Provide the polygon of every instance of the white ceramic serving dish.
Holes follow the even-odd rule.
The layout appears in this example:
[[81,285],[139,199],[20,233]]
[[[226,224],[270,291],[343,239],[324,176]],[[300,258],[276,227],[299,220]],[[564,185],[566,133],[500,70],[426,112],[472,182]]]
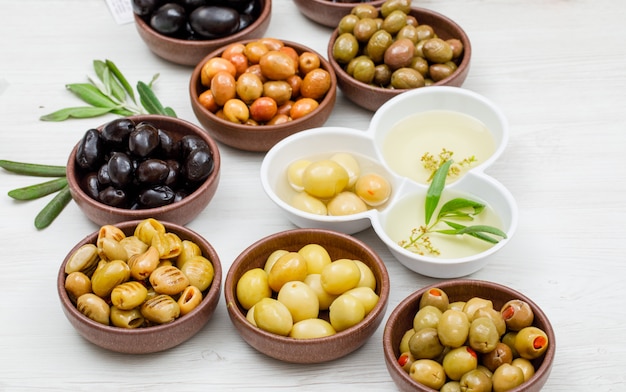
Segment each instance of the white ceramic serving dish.
[[[349,234],[354,234],[371,226],[396,258],[410,270],[430,277],[447,278],[466,276],[484,267],[488,261],[488,257],[506,245],[513,235],[517,225],[518,213],[516,202],[510,192],[499,182],[485,173],[485,169],[502,154],[508,141],[508,122],[499,108],[485,97],[464,88],[437,86],[432,86],[406,92],[388,101],[375,112],[368,129],[364,131],[345,127],[323,127],[311,129],[286,138],[269,150],[261,164],[261,179],[264,190],[273,202],[281,208],[292,223],[299,227],[330,229]],[[420,255],[405,249],[398,244],[399,240],[390,234],[390,218],[399,214],[393,210],[400,206],[405,198],[425,196],[429,185],[399,174],[389,166],[382,148],[389,133],[398,122],[414,114],[434,110],[443,110],[466,114],[482,122],[491,134],[494,144],[491,154],[478,161],[460,177],[446,186],[444,192],[457,192],[462,196],[485,203],[499,219],[499,227],[507,234],[507,238],[477,253],[450,258]],[[288,187],[285,173],[289,164],[295,160],[316,156],[328,156],[337,152],[352,153],[360,159],[376,162],[375,168],[390,181],[392,189],[390,199],[383,205],[358,214],[343,216],[322,216],[306,212],[293,207],[287,202],[284,189]]]

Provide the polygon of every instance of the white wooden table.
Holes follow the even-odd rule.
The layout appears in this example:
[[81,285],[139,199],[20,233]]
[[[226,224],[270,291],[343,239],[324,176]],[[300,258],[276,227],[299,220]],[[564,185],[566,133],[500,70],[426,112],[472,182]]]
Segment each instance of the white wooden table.
[[[511,124],[511,138],[503,157],[488,171],[511,191],[519,204],[520,220],[516,235],[483,269],[470,277],[504,283],[530,296],[545,310],[555,327],[558,347],[553,371],[545,389],[549,391],[617,391],[626,388],[626,344],[624,299],[626,295],[626,69],[626,3],[607,0],[422,0],[414,4],[446,14],[467,30],[474,48],[470,73],[464,87],[484,95],[502,107]],[[67,251],[82,237],[97,229],[72,202],[46,230],[36,231],[32,220],[48,199],[19,203],[7,197],[8,190],[33,183],[35,179],[1,172],[0,177],[0,301],[0,391],[52,390],[151,391],[172,390],[396,390],[384,365],[381,344],[383,325],[359,351],[331,363],[305,366],[282,363],[260,354],[243,342],[230,323],[223,302],[205,328],[191,340],[167,352],[146,356],[121,355],[98,348],[79,336],[62,314],[56,292],[56,272]],[[174,107],[180,117],[196,122],[190,106],[187,87],[192,69],[167,63],[149,52],[131,24],[117,25],[103,0],[0,0],[0,159],[64,165],[70,150],[86,129],[105,123],[110,117],[53,123],[39,121],[40,115],[81,102],[64,88],[64,84],[85,81],[94,59],[112,59],[133,83],[161,74],[155,90],[162,101]],[[263,155],[220,146],[223,162],[221,182],[212,204],[188,226],[204,235],[218,249],[225,272],[240,251],[261,237],[293,227],[263,193],[258,174]],[[290,0],[274,0],[272,23],[266,35],[301,42],[325,54],[330,29],[314,24],[302,16]],[[388,263],[392,286],[388,312],[411,292],[434,281],[402,268],[370,229],[355,235],[373,246]],[[372,114],[353,105],[340,94],[335,111],[326,124],[366,129]]]

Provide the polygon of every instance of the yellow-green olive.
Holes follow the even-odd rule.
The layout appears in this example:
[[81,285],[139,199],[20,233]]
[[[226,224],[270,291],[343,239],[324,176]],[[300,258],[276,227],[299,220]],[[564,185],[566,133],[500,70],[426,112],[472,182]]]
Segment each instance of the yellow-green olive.
[[380,11],[381,16],[384,18],[386,17],[394,11],[399,10],[406,14],[410,13],[412,4],[411,0],[386,0],[382,5]]
[[547,334],[542,329],[532,326],[521,329],[517,334],[515,340],[515,349],[521,357],[529,360],[537,358],[544,354],[547,349],[549,344]]
[[409,374],[412,379],[424,385],[429,388],[439,390],[446,381],[446,375],[443,366],[439,363],[430,359],[419,359],[413,362],[409,370]]
[[420,299],[419,307],[420,309],[424,307],[429,305],[434,306],[442,312],[448,309],[449,304],[449,300],[448,296],[444,291],[439,288],[431,288],[424,293]]
[[472,320],[470,324],[469,335],[469,346],[476,351],[482,354],[485,354],[494,350],[499,342],[499,335],[495,325],[491,318],[487,317],[479,317]]
[[155,233],[165,233],[165,228],[163,224],[157,220],[152,218],[147,218],[149,219],[142,220],[136,227],[134,231],[134,235],[140,239],[140,240],[149,245],[152,243],[152,238]]
[[132,235],[125,238],[119,241],[120,245],[125,249],[128,259],[134,255],[143,253],[147,250],[148,246],[136,236]]
[[443,312],[436,307],[432,305],[427,305],[417,311],[414,317],[413,322],[413,327],[415,331],[428,327],[437,328]]
[[87,293],[80,296],[77,301],[77,310],[89,318],[104,325],[109,325],[110,319],[110,307],[104,300],[95,294],[91,293]]
[[171,296],[164,294],[160,294],[145,301],[141,306],[140,310],[145,319],[157,324],[164,324],[173,321],[180,316],[180,308],[178,304]]
[[213,265],[209,259],[201,255],[198,255],[193,257],[183,264],[180,270],[188,279],[189,285],[193,285],[203,292],[210,287],[215,275],[215,271]]
[[391,46],[394,41],[393,37],[390,33],[385,30],[377,30],[371,37],[368,41],[365,49],[367,54],[371,60],[375,63],[381,63],[384,59],[384,55],[386,50]]
[[502,392],[507,391],[516,387],[520,385],[524,382],[524,375],[522,369],[516,366],[509,364],[503,364],[494,371],[492,378],[493,388],[492,386],[494,392]]
[[442,344],[455,348],[463,345],[466,341],[468,337],[470,325],[467,315],[463,312],[449,309],[442,314],[437,327],[439,338]]
[[295,339],[310,339],[330,336],[336,333],[336,332],[330,323],[323,319],[317,318],[312,318],[303,320],[294,323],[290,332],[289,336]]
[[111,306],[110,317],[111,324],[117,327],[129,329],[133,329],[141,327],[143,324],[145,319],[138,308],[128,309],[121,309],[115,306]]
[[96,245],[92,244],[85,244],[78,248],[70,257],[65,267],[65,273],[68,274],[77,271],[83,272],[86,276],[91,276],[95,270],[100,259]]
[[421,73],[414,69],[406,67],[403,67],[393,72],[391,76],[391,81],[390,83],[392,88],[401,89],[409,89],[422,87],[426,84],[424,78]]
[[181,316],[185,315],[187,314],[200,305],[203,298],[202,292],[196,286],[190,285],[185,288],[181,294],[177,302],[179,306]]
[[169,259],[176,258],[180,254],[182,247],[182,242],[180,238],[175,234],[171,232],[164,233],[157,233],[152,237],[151,246],[157,249],[160,259]]
[[272,291],[268,282],[268,275],[264,269],[258,267],[247,271],[237,280],[236,289],[236,294],[239,304],[245,309],[249,309],[262,299],[271,297]]
[[82,272],[78,271],[74,271],[67,275],[65,280],[65,284],[64,286],[72,302],[76,302],[77,298],[84,294],[92,292],[91,287],[91,282],[88,276]]
[[111,301],[112,305],[121,310],[129,310],[139,306],[146,300],[148,292],[147,288],[141,283],[137,281],[130,281],[117,285],[111,292]]
[[407,13],[401,10],[396,9],[392,11],[386,16],[385,16],[383,20],[382,29],[388,32],[393,35],[396,35],[401,29],[407,25]]
[[490,377],[482,371],[478,369],[473,369],[463,375],[459,381],[460,385],[462,391],[483,392],[492,392],[492,381]]
[[130,270],[131,276],[135,279],[140,281],[148,278],[153,271],[158,267],[160,260],[159,255],[159,251],[154,247],[150,246],[144,253],[135,255],[129,258],[128,263]]
[[353,34],[349,33],[343,33],[337,37],[333,46],[332,54],[334,59],[341,64],[346,64],[350,62],[358,53],[359,49],[359,44],[356,38]]
[[93,293],[103,298],[108,296],[116,286],[129,280],[130,276],[130,268],[127,263],[121,260],[111,260],[113,261],[106,262],[99,268],[95,271],[91,279],[92,289]]
[[189,240],[182,240],[182,246],[181,251],[179,255],[176,259],[176,265],[179,269],[186,261],[195,256],[202,255],[202,251],[198,245],[194,242]]
[[353,14],[349,14],[342,17],[337,26],[339,34],[348,33],[352,33],[355,25],[359,19],[359,17]]
[[[117,259],[126,260],[127,256],[123,247],[118,243],[126,236],[122,230],[113,225],[103,225],[99,230],[96,242],[96,246],[98,249],[99,254],[101,258],[107,261]],[[124,252],[122,255],[121,252]]]
[[176,295],[180,293],[188,286],[190,282],[186,275],[181,270],[174,266],[166,266],[157,267],[150,275],[149,282],[156,292],[161,294]]

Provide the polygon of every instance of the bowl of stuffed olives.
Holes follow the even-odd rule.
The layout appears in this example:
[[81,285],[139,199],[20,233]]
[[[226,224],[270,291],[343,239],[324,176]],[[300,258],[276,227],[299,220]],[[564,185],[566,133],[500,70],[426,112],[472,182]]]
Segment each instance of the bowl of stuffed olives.
[[201,60],[195,68],[190,79],[189,90],[191,105],[197,119],[210,135],[223,144],[245,151],[265,152],[283,138],[303,130],[323,125],[333,110],[336,98],[337,79],[329,63],[323,56],[312,49],[299,43],[268,37],[263,37],[229,44],[211,53]]
[[142,220],[129,221],[113,225],[104,225],[78,242],[69,252],[60,265],[57,277],[57,290],[62,309],[69,322],[84,339],[110,351],[132,354],[154,353],[172,348],[190,339],[206,326],[215,310],[221,294],[222,269],[218,254],[210,243],[199,234],[183,226],[150,218]]
[[212,51],[229,43],[245,39],[262,37],[269,26],[271,19],[272,0],[219,0],[210,2],[189,0],[170,0],[166,1],[144,0],[133,0],[132,4],[135,23],[138,34],[152,52],[162,58],[174,63],[187,66],[194,66],[205,56]]
[[388,272],[380,256],[366,244],[351,236],[330,230],[316,229],[292,229],[270,235],[257,241],[244,250],[234,261],[228,271],[224,285],[226,305],[230,319],[244,341],[257,350],[272,358],[291,363],[318,363],[330,361],[350,354],[366,343],[381,323],[386,311],[390,288]]
[[428,9],[412,7],[410,0],[388,0],[379,8],[370,7],[368,12],[352,13],[344,17],[330,37],[327,49],[328,59],[337,76],[339,88],[346,97],[359,106],[374,112],[384,103],[395,96],[409,90],[433,85],[461,87],[469,72],[472,50],[469,38],[463,29],[457,23],[446,16]]
[[[325,0],[293,0],[301,13],[309,19],[317,23],[327,27],[335,28],[344,16],[351,13],[356,3],[355,1]],[[386,0],[366,0],[359,2],[368,6],[377,7],[381,6]]]
[[460,390],[501,391],[540,391],[548,379],[553,363],[556,347],[554,331],[548,317],[538,305],[525,295],[509,287],[493,282],[468,279],[455,279],[440,282],[423,288],[411,294],[399,303],[389,316],[383,334],[383,345],[386,367],[400,391],[456,391]]
[[191,221],[206,208],[217,191],[221,168],[220,152],[216,143],[203,129],[187,121],[173,117],[158,115],[139,115],[114,119],[96,128],[89,128],[71,151],[66,167],[67,179],[72,198],[87,217],[98,225],[111,224],[131,220],[153,218],[183,225]]

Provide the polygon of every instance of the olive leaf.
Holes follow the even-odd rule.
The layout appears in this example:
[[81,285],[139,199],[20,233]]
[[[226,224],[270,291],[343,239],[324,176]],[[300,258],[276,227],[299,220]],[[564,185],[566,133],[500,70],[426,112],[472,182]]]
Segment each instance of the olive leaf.
[[9,196],[17,200],[32,200],[54,193],[64,188],[67,184],[67,180],[64,176],[56,179],[20,188],[14,189],[8,192]]
[[35,218],[34,224],[37,229],[42,229],[48,227],[61,212],[69,203],[72,199],[68,184],[59,191],[54,197],[38,214]]
[[62,109],[59,110],[40,117],[40,120],[45,121],[62,121],[66,120],[70,118],[90,118],[100,116],[112,112],[115,108],[104,108],[84,106],[82,107],[74,107]]
[[452,160],[448,160],[438,168],[434,175],[427,192],[425,204],[425,223],[428,225],[437,206],[444,188],[449,167],[452,163]]
[[450,230],[439,230],[433,231],[439,233],[453,235],[461,235],[466,234],[474,237],[494,244],[499,242],[499,240],[486,234],[492,234],[501,238],[506,239],[507,235],[503,231],[492,226],[485,225],[481,225],[465,226],[454,222],[448,221],[443,221],[443,222],[454,229]]

